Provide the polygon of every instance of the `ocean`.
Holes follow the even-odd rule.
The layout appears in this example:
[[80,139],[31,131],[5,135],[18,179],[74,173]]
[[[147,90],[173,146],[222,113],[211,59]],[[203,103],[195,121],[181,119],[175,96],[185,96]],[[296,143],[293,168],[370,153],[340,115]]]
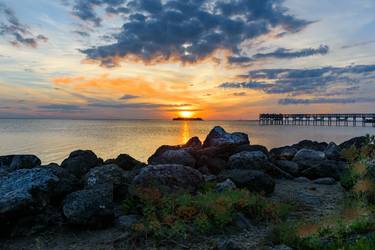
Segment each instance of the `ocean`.
[[191,136],[197,136],[203,141],[213,127],[219,125],[229,132],[244,132],[248,134],[251,144],[260,144],[265,146],[269,149],[276,147],[293,144],[304,139],[340,143],[353,137],[369,134],[375,134],[375,127],[359,127],[295,126],[260,126],[257,121],[177,121],[155,120],[58,120],[36,119],[0,119],[0,155],[17,154],[35,154],[46,164],[52,162],[60,163],[73,151],[79,149],[91,149],[100,157],[104,159],[113,158],[122,153],[128,154],[141,161],[147,161],[148,157],[161,145],[169,145],[184,144]]

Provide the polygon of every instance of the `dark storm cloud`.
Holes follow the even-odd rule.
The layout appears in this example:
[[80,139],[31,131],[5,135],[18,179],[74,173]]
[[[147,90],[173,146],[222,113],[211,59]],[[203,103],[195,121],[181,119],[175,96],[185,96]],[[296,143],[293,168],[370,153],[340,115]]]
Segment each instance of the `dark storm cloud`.
[[315,104],[345,104],[360,103],[364,103],[375,102],[375,98],[318,98],[308,99],[304,99],[284,98],[286,99],[281,99],[277,102],[282,105],[296,105],[300,104],[304,105]]
[[326,67],[310,69],[269,69],[255,70],[251,71],[246,75],[240,76],[243,78],[248,78],[251,80],[240,82],[227,82],[221,84],[217,87],[222,88],[240,89],[240,88],[261,90],[269,94],[288,94],[293,96],[305,94],[315,94],[330,95],[334,92],[328,88],[343,85],[339,92],[336,91],[335,93],[347,94],[351,94],[359,89],[360,84],[365,80],[375,80],[375,65],[353,65],[355,66],[341,67]]
[[107,8],[107,12],[115,13],[116,8],[124,7],[128,11],[127,18],[120,31],[115,37],[115,43],[89,48],[81,51],[90,59],[97,60],[104,66],[116,66],[115,58],[122,58],[130,56],[135,56],[146,62],[156,58],[164,60],[174,58],[184,62],[194,62],[207,57],[218,49],[225,49],[238,56],[230,60],[247,60],[240,57],[240,46],[242,42],[267,34],[275,28],[281,28],[288,32],[298,32],[311,22],[299,19],[289,14],[287,9],[282,6],[283,0],[237,0],[233,1],[219,0],[168,0],[164,1],[156,0],[76,0],[73,12],[81,19],[99,25],[102,21],[95,11],[96,6]]
[[0,5],[0,36],[2,36],[9,40],[12,45],[17,46],[21,45],[36,48],[39,42],[47,42],[48,38],[43,35],[33,35],[29,27],[19,21],[14,12],[14,11],[1,2]]
[[273,58],[287,59],[305,57],[316,55],[324,55],[328,53],[329,51],[329,47],[325,45],[322,45],[318,48],[308,48],[294,51],[289,49],[281,48],[269,53],[259,53],[253,56],[255,60],[256,59]]
[[141,97],[139,96],[134,95],[127,94],[123,95],[120,99],[121,100],[129,100],[139,98]]

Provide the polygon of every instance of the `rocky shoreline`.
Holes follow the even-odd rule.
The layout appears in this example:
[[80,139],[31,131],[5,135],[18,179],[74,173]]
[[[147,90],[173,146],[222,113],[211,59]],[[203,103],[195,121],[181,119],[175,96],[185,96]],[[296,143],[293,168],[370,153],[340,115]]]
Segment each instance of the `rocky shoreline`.
[[[321,196],[327,195],[328,199],[342,196],[343,192],[339,182],[342,174],[348,167],[347,161],[342,158],[341,151],[354,146],[359,148],[365,143],[366,137],[357,137],[338,145],[334,143],[318,142],[306,140],[292,145],[269,150],[263,146],[250,144],[249,136],[241,132],[227,133],[222,127],[214,127],[202,144],[198,137],[191,138],[185,145],[171,146],[161,146],[148,160],[147,164],[138,161],[126,154],[119,155],[116,159],[102,160],[93,151],[79,150],[71,153],[60,165],[54,164],[42,165],[38,156],[26,155],[0,156],[0,236],[4,243],[0,243],[0,248],[20,247],[16,243],[40,235],[52,230],[61,230],[65,232],[76,232],[80,235],[89,234],[94,230],[108,236],[103,230],[119,229],[114,240],[101,245],[110,249],[116,248],[113,243],[122,239],[123,233],[129,231],[141,215],[136,213],[126,214],[121,210],[122,201],[130,197],[141,200],[153,188],[157,188],[161,195],[166,195],[187,193],[194,194],[208,182],[214,182],[216,192],[238,188],[261,194],[270,199],[278,199],[295,188],[296,199],[313,203],[317,210],[324,202],[317,197],[309,197],[307,191],[298,196],[302,189],[307,187],[322,191]],[[90,249],[89,245],[82,245],[79,249]],[[233,249],[225,246],[215,246],[219,249]],[[124,249],[133,248],[128,245],[122,245]],[[255,231],[262,232],[261,225]],[[58,245],[50,248],[60,249]]]

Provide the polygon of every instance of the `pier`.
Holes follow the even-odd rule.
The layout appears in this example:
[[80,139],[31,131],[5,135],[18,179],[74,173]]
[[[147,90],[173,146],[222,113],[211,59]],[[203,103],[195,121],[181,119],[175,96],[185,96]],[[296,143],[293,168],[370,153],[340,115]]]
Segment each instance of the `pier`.
[[352,114],[259,114],[259,125],[285,125],[314,126],[361,126],[366,127],[367,124],[371,124],[375,128],[375,113],[367,113],[363,114],[356,113]]

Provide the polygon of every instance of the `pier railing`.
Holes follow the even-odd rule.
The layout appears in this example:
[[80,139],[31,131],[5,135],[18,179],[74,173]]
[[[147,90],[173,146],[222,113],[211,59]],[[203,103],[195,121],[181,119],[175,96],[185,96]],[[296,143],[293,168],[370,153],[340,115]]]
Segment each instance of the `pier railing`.
[[356,126],[359,124],[364,127],[368,124],[370,124],[375,127],[375,113],[368,113],[336,114],[275,114],[259,114],[259,125],[295,125],[332,126]]

